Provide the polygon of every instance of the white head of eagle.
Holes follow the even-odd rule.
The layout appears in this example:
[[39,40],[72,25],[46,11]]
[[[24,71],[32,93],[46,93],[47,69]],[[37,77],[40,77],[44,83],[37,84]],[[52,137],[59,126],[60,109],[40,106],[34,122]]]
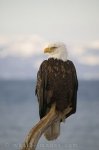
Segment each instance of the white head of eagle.
[[50,59],[51,58],[60,59],[64,61],[67,61],[67,55],[68,57],[67,49],[65,44],[61,42],[54,42],[56,43],[51,43],[47,44],[44,48],[44,53],[48,53]]

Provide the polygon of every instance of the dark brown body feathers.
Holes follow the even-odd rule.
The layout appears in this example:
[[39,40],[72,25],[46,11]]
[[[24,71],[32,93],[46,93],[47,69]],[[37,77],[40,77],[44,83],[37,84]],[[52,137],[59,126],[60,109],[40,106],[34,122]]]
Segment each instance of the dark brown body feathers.
[[72,111],[65,117],[67,117],[76,112],[76,108],[77,96],[78,83],[76,71],[74,64],[73,65],[72,61],[68,60],[65,62],[61,60],[50,58],[50,59],[43,61],[40,67],[37,75],[37,79],[36,92],[39,104],[39,112],[40,118],[44,117],[49,109],[51,108],[52,103],[56,102],[56,109],[61,112],[65,110],[69,104],[72,108]]

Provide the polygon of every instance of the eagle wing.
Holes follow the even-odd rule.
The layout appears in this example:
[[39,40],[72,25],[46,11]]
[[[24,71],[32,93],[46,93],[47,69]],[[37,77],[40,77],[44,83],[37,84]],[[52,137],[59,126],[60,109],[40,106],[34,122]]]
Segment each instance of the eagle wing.
[[43,62],[41,65],[37,74],[37,81],[35,93],[37,96],[39,104],[39,111],[40,119],[45,116],[46,112],[47,104],[46,97],[47,99],[46,95],[46,91],[47,79],[47,74],[46,69],[47,65],[47,61],[46,60],[44,61]]
[[73,89],[73,94],[71,100],[71,105],[72,109],[66,116],[66,118],[75,113],[76,112],[77,104],[77,98],[78,84],[78,80],[77,76],[76,69],[72,61],[68,60],[69,66],[71,68],[72,80],[74,88],[73,86],[74,91]]

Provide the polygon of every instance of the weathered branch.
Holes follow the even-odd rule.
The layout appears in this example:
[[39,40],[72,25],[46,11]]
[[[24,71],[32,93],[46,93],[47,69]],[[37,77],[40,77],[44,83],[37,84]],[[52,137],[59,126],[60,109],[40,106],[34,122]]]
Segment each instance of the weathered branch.
[[[56,112],[55,108],[55,104],[54,103],[49,113],[36,124],[30,131],[26,137],[26,138],[21,148],[21,150],[35,150],[37,145],[38,141],[43,133],[44,133],[53,122],[63,117],[63,115],[62,115],[57,112]],[[64,115],[69,113],[71,110],[71,108],[69,107],[64,111]]]

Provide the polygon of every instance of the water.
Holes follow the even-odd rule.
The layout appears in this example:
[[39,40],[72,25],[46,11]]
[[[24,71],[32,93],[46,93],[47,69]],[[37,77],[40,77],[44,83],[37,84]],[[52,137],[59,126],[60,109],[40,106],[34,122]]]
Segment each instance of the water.
[[[31,80],[26,80],[28,81],[0,81],[0,150],[18,150],[26,135],[33,126],[39,121],[38,106],[37,100],[34,94],[34,92],[35,82]],[[41,137],[37,147],[37,150],[66,150],[64,149],[71,150],[99,150],[99,81],[80,81],[79,85],[78,100],[77,107],[77,111],[75,115],[73,115],[66,120],[66,122],[61,124],[61,133],[60,137],[56,140],[51,142],[47,141],[43,136]]]

